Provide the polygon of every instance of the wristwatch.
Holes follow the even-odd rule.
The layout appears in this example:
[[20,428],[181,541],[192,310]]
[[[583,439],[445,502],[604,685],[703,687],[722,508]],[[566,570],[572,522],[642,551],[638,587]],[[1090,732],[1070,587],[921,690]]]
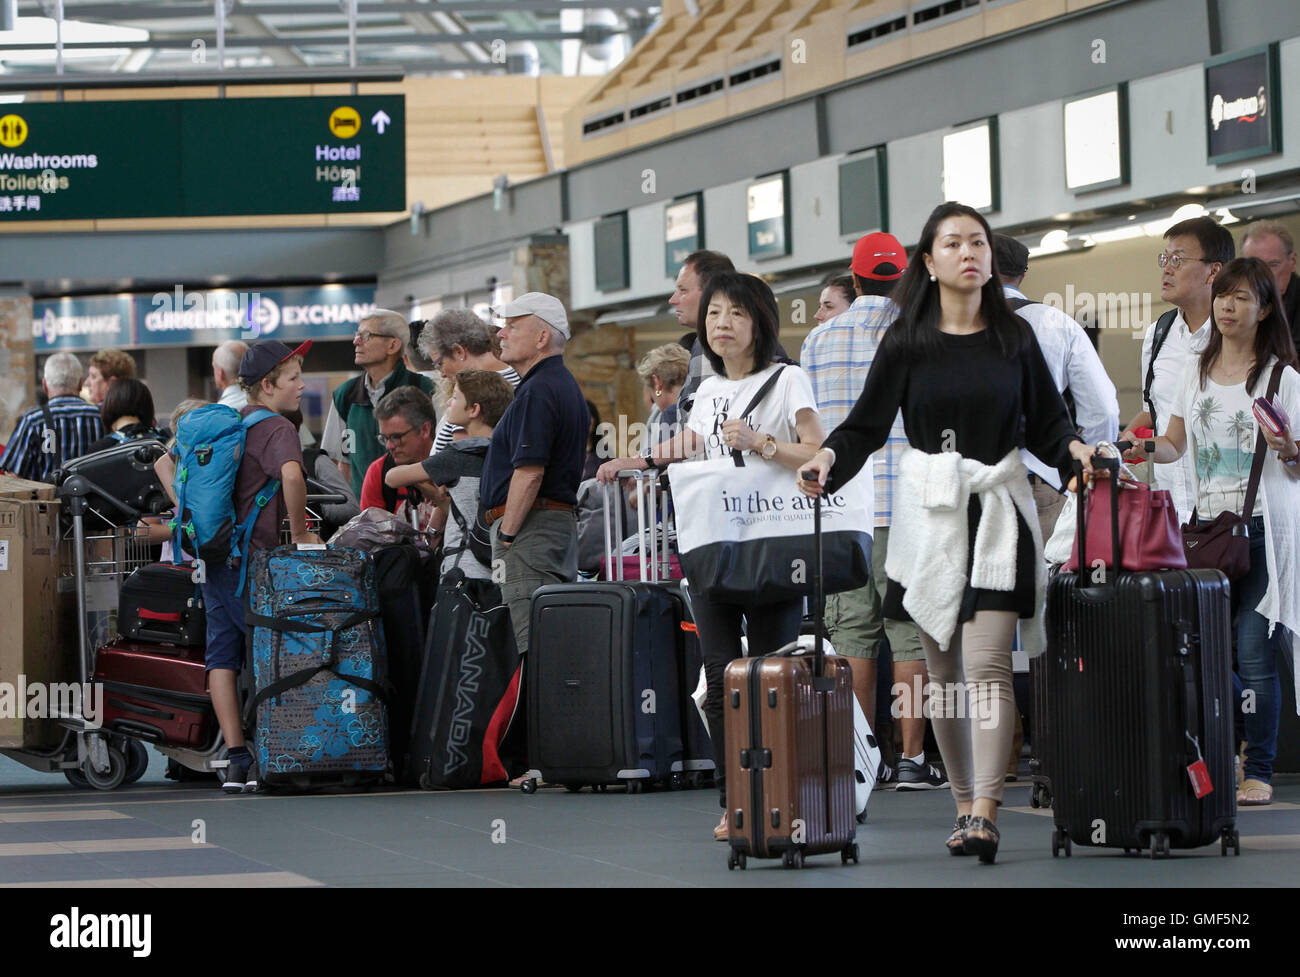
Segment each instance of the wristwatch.
[[1297,453],[1289,458],[1283,458],[1279,453],[1278,457],[1286,467],[1293,468],[1300,464],[1300,451],[1297,451]]
[[777,451],[777,443],[774,437],[769,433],[759,450],[760,456],[765,460],[773,460]]

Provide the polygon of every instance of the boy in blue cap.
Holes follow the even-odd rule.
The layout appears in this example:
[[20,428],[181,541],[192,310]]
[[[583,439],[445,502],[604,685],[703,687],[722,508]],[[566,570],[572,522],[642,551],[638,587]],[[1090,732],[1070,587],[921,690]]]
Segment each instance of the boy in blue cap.
[[[254,550],[278,546],[283,518],[288,517],[294,543],[321,543],[320,538],[307,529],[306,488],[298,430],[283,414],[298,410],[303,392],[302,361],[312,344],[309,339],[294,350],[277,340],[262,340],[249,347],[239,367],[239,382],[249,399],[240,416],[267,409],[277,414],[249,427],[235,483],[235,520],[241,523],[253,510],[256,495],[272,479],[279,479],[282,485],[256,519],[244,559]],[[230,757],[223,789],[227,793],[254,792],[258,786],[252,758],[245,741],[239,706],[238,677],[244,663],[244,605],[238,595],[240,567],[206,564],[202,592],[207,620],[206,665],[211,698]],[[173,473],[157,466],[164,485],[170,487]]]

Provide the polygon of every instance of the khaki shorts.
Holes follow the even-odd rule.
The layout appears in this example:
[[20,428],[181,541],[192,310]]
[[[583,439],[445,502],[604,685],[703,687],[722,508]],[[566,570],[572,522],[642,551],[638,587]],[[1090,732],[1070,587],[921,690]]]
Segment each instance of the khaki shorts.
[[888,528],[878,528],[874,530],[872,552],[872,581],[860,589],[827,596],[826,620],[827,636],[838,654],[850,657],[874,660],[878,657],[881,638],[888,638],[893,661],[925,661],[925,653],[916,627],[913,623],[882,618],[881,611],[887,580],[884,569],[888,540]]

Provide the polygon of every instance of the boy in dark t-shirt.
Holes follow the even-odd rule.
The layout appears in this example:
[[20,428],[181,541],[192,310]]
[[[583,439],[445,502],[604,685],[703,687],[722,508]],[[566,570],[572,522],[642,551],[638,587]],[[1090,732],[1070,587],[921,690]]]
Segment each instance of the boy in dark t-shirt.
[[[256,494],[274,478],[282,484],[255,521],[245,558],[253,551],[278,546],[283,518],[289,518],[293,543],[321,543],[320,538],[306,529],[306,487],[299,436],[293,424],[281,414],[298,409],[305,386],[301,378],[303,357],[312,345],[309,340],[294,350],[275,340],[262,340],[249,347],[239,368],[239,381],[249,400],[240,413],[245,417],[257,410],[272,410],[277,416],[264,419],[248,429],[234,489],[236,523],[242,522],[252,510]],[[212,702],[228,749],[229,764],[222,790],[233,793],[257,790],[252,757],[245,743],[239,705],[238,676],[244,665],[244,600],[237,595],[241,568],[223,563],[204,565],[205,579],[201,586],[207,621],[205,660]],[[160,469],[164,485],[171,486],[171,474]]]

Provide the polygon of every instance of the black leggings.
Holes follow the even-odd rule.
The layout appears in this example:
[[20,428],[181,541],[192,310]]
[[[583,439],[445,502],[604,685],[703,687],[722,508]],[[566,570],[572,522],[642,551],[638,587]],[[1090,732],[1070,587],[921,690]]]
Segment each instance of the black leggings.
[[726,754],[724,731],[724,670],[731,661],[741,656],[742,615],[746,622],[750,656],[769,653],[799,638],[803,599],[747,605],[713,603],[692,588],[692,612],[698,631],[708,690],[705,712],[712,741],[716,780],[721,791],[721,805],[726,808],[725,778]]

